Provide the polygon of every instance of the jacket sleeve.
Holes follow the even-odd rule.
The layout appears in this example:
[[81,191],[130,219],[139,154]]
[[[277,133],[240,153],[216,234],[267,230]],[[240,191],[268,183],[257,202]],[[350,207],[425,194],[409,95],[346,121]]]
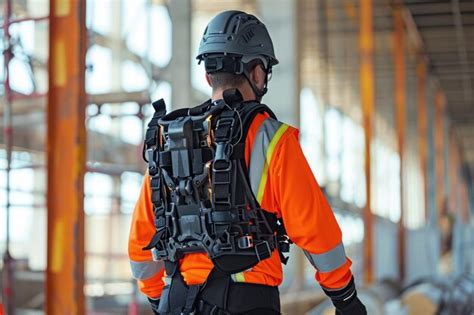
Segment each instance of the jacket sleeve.
[[276,202],[280,209],[287,232],[291,240],[303,250],[310,263],[316,268],[315,278],[323,288],[336,290],[346,287],[352,278],[352,274],[350,270],[351,261],[346,257],[342,240],[342,234],[332,210],[322,192],[306,160],[299,143],[297,129],[290,128],[278,144],[276,151],[276,156],[270,168]]
[[164,267],[163,262],[157,262],[152,259],[151,251],[142,249],[147,246],[155,232],[153,212],[153,206],[151,202],[150,176],[145,175],[140,194],[133,213],[128,245],[128,251],[131,269],[133,277],[137,280],[138,286],[141,292],[150,298],[156,299],[160,297],[164,284],[162,279],[164,272]]

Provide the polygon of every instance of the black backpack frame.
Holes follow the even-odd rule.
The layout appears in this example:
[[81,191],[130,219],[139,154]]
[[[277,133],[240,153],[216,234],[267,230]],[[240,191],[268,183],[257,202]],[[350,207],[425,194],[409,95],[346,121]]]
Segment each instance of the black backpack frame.
[[156,233],[145,250],[152,250],[154,259],[177,263],[186,253],[206,252],[217,270],[226,274],[241,272],[253,266],[272,255],[273,250],[277,249],[284,264],[288,260],[281,252],[288,252],[290,243],[282,222],[275,215],[261,209],[250,187],[245,159],[245,141],[250,125],[257,114],[265,112],[274,119],[274,113],[265,105],[255,102],[243,102],[239,90],[233,89],[224,92],[224,99],[214,103],[209,101],[190,109],[178,109],[166,115],[165,105],[163,99],[153,103],[155,114],[148,125],[142,157],[148,162],[148,171],[151,178],[151,197],[154,208]]

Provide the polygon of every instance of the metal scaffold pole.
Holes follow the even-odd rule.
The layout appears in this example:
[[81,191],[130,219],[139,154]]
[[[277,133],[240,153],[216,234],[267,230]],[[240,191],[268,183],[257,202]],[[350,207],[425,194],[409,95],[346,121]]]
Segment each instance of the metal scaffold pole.
[[5,250],[3,258],[2,293],[2,300],[6,314],[10,315],[14,314],[13,295],[12,281],[13,275],[13,263],[10,251],[10,232],[11,228],[10,221],[11,210],[10,191],[11,182],[10,177],[12,157],[12,109],[12,95],[10,85],[10,77],[9,64],[13,57],[12,52],[11,34],[9,29],[12,12],[12,0],[7,0],[4,5],[5,10],[4,15],[4,23],[3,28],[6,45],[5,49],[3,53],[4,57],[4,89],[5,101],[3,117],[4,128],[3,132],[6,151],[6,181],[5,185],[6,199],[5,205],[6,213],[6,241]]
[[371,145],[373,130],[373,120],[375,103],[374,62],[374,42],[373,19],[373,4],[371,0],[362,0],[360,3],[359,33],[360,67],[360,90],[362,106],[365,146],[365,169],[366,203],[364,210],[364,278],[366,283],[371,283],[373,280],[373,215],[371,209]]
[[405,151],[406,129],[406,77],[405,54],[405,33],[401,5],[396,4],[393,11],[394,19],[394,66],[395,84],[394,88],[395,100],[395,105],[398,152],[400,159],[400,217],[398,225],[398,270],[400,280],[403,280],[405,275],[405,230],[404,226],[405,210],[405,188],[404,184],[405,168]]

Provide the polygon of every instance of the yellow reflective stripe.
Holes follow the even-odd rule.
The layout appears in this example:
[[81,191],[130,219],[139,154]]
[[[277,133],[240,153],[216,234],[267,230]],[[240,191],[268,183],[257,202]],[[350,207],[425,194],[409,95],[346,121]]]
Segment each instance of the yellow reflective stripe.
[[266,158],[260,181],[258,190],[257,199],[258,203],[262,203],[263,196],[265,189],[266,184],[268,175],[268,168],[271,162],[276,145],[284,133],[288,128],[289,126],[285,124],[282,124],[278,129],[275,134],[270,143],[267,149],[266,156]]
[[232,274],[232,278],[234,282],[244,282],[246,281],[244,275],[244,273],[242,272],[238,272],[240,273]]

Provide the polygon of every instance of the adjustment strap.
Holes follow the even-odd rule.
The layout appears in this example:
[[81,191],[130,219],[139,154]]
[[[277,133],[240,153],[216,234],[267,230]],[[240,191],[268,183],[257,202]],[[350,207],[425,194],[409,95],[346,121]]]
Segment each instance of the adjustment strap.
[[219,211],[228,210],[231,206],[231,174],[232,164],[230,160],[231,141],[233,136],[233,130],[235,122],[235,111],[223,111],[221,114],[217,122],[216,129],[214,134],[216,146],[216,151],[213,163],[213,178],[212,182],[213,202],[215,210]]
[[165,267],[166,275],[170,277],[173,277],[177,271],[178,273],[179,271],[179,264],[178,262],[174,262],[167,260],[164,261]]
[[166,107],[165,103],[163,99],[161,99],[152,103],[153,108],[154,106],[155,112],[151,120],[148,124],[147,127],[148,127],[145,136],[145,145],[147,148],[151,146],[157,145],[157,139],[156,137],[159,126],[158,122],[160,118],[164,116],[166,113]]
[[272,253],[271,249],[267,241],[262,241],[254,246],[258,261],[261,261],[265,259],[270,257]]
[[241,57],[233,56],[221,56],[217,57],[210,57],[205,59],[205,69],[207,73],[211,73],[220,71],[222,72],[226,72],[230,73],[239,74],[243,73],[243,65],[241,61]]
[[195,306],[196,299],[200,291],[201,287],[201,285],[191,285],[193,286],[189,286],[187,293],[186,300],[183,310],[182,314],[194,314],[195,309],[194,304]]
[[152,176],[150,181],[151,191],[151,200],[154,205],[161,205],[161,176]]

